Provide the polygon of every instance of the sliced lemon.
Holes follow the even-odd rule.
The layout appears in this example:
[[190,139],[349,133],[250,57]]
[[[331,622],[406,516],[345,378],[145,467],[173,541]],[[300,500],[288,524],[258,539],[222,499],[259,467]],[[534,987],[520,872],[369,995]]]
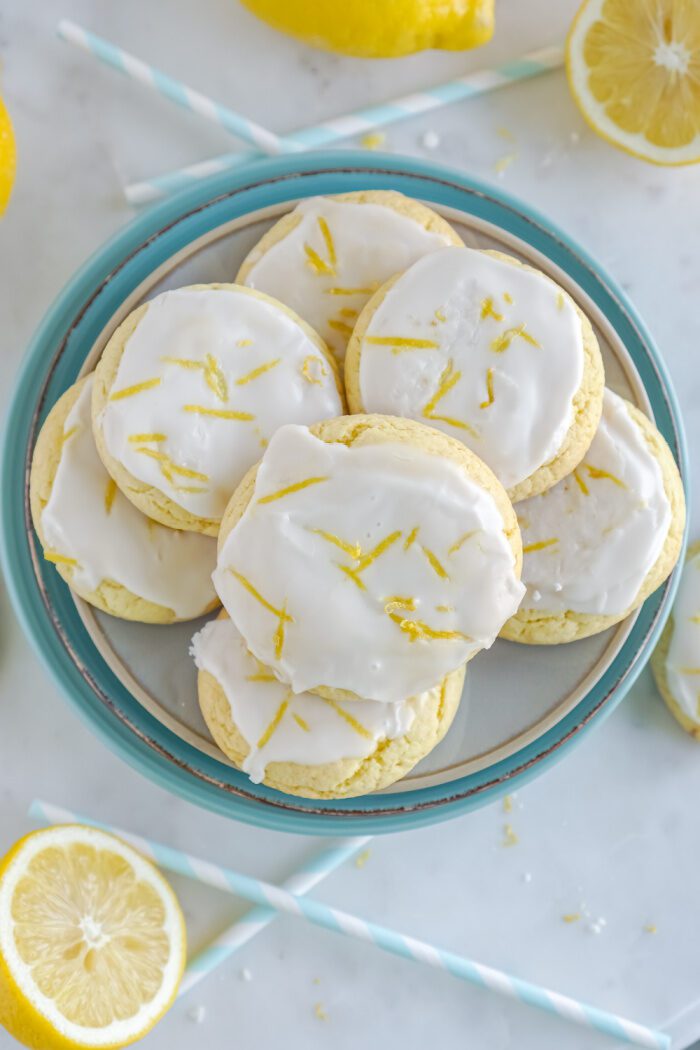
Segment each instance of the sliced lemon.
[[171,1005],[176,993],[186,959],[185,922],[174,894],[161,874],[141,855],[112,835],[88,827],[66,825],[35,832],[20,840],[0,863],[0,1021],[17,1040],[35,1050],[74,1050],[78,1048],[115,1048],[127,1045],[147,1033]]
[[670,165],[690,164],[700,161],[700,4],[695,0],[585,0],[571,28],[567,43],[567,71],[573,96],[585,119],[594,130],[610,142],[629,153],[657,164]]
[[12,122],[1,98],[0,99],[0,215],[3,213],[8,203],[14,182],[16,166],[16,144]]

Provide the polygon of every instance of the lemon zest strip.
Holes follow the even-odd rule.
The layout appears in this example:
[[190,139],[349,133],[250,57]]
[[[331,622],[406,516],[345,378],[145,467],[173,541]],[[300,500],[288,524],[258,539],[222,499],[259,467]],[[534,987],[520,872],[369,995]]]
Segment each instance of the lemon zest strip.
[[248,579],[244,575],[229,567],[228,570],[248,592],[255,599],[267,610],[277,617],[282,618],[289,622],[294,622],[293,617],[286,613],[285,608],[278,609],[263,597],[260,593]]
[[526,331],[526,326],[524,322],[521,325],[513,328],[507,329],[500,335],[493,340],[490,345],[491,350],[497,353],[501,353],[507,350],[517,336],[537,348],[541,348],[540,343]]
[[523,547],[523,554],[539,551],[559,543],[558,538],[554,537],[545,540],[539,541]]
[[344,335],[352,335],[353,327],[342,321],[334,319],[330,319],[328,322],[328,326],[332,329]]
[[[302,362],[301,370],[301,374],[305,380],[311,384],[322,385],[322,381],[328,374],[328,370],[325,363],[321,358],[314,355],[307,355]],[[314,364],[318,364],[319,368],[319,376],[312,376],[311,369]]]
[[261,750],[269,741],[278,727],[283,718],[289,704],[289,699],[291,695],[291,690],[280,704],[273,718],[258,741],[256,749]]
[[318,535],[325,540],[335,546],[358,561],[362,556],[362,549],[359,543],[351,544],[343,540],[336,535],[321,529],[309,529],[312,533]]
[[272,502],[316,484],[329,480],[329,476],[318,476],[308,478],[293,484],[268,495],[259,498],[256,502],[259,504],[264,504]]
[[439,344],[432,340],[417,338],[394,336],[365,336],[364,341],[368,344],[373,345],[391,347],[392,353],[397,354],[402,351],[407,350],[434,349],[438,349]]
[[196,480],[205,481],[210,480],[208,475],[202,473],[188,468],[182,467],[174,463],[169,456],[162,452],[146,448],[137,448],[135,452],[145,455],[158,461],[166,467],[168,471],[180,476]]
[[402,536],[401,531],[395,531],[383,539],[373,550],[362,557],[355,569],[358,573],[363,571],[378,558]]
[[493,368],[489,367],[487,370],[486,376],[487,400],[480,403],[480,408],[485,409],[491,406],[494,401],[493,376]]
[[437,575],[442,579],[449,580],[449,575],[439,561],[435,554],[428,548],[425,545],[421,544],[421,548],[430,565]]
[[150,433],[140,433],[129,435],[128,440],[131,443],[135,443],[140,444],[154,442],[156,443],[167,440],[167,436],[161,433],[154,432]]
[[588,464],[584,464],[590,477],[594,479],[606,479],[612,481],[617,486],[623,489],[627,489],[627,485],[621,480],[611,473]]
[[55,550],[47,549],[43,552],[44,560],[57,564],[64,564],[69,566],[78,567],[79,563],[77,559],[61,554]]
[[365,591],[366,587],[364,583],[358,575],[357,576],[358,569],[345,566],[339,563],[335,563],[337,566],[360,590]]
[[471,530],[464,533],[448,550],[448,555],[455,553],[462,547],[464,543],[468,541],[472,536],[476,535],[479,530]]
[[309,244],[305,244],[304,248],[307,258],[308,263],[317,275],[321,276],[325,275],[332,276],[336,273]]
[[403,549],[404,551],[408,551],[416,539],[420,530],[420,526],[415,526],[411,531],[405,541],[404,540]]
[[333,238],[327,222],[325,218],[321,216],[317,220],[325,243],[330,265],[335,268],[337,261],[335,246]]
[[338,296],[371,295],[376,291],[377,286],[376,284],[369,287],[357,288],[333,287],[325,290],[327,294]]
[[585,495],[590,495],[589,490],[585,482],[581,476],[578,468],[573,471],[573,475],[577,485],[581,491]]
[[310,728],[308,724],[299,714],[293,713],[293,717],[295,721],[304,732],[310,732]]
[[398,625],[401,630],[408,634],[411,642],[421,639],[442,640],[456,640],[473,641],[470,637],[458,631],[451,631],[437,630],[422,621],[406,619],[395,613],[388,613],[390,619]]
[[105,509],[107,514],[110,514],[117,490],[117,485],[113,478],[109,478],[106,485],[104,500]]
[[253,421],[257,417],[247,412],[237,411],[233,410],[215,409],[204,406],[193,404],[185,404],[182,409],[186,412],[228,420],[241,421]]
[[260,376],[273,369],[281,363],[281,359],[278,358],[259,366],[240,378],[236,380],[236,385],[240,386],[248,383],[254,380]]
[[373,735],[352,715],[343,708],[335,701],[329,698],[323,698],[328,706],[329,706],[355,731],[364,738],[372,740],[374,739]]
[[483,320],[490,317],[499,322],[503,320],[503,314],[502,314],[495,310],[493,298],[489,296],[484,298],[481,303],[481,307],[480,318]]
[[61,449],[67,442],[80,428],[79,424],[76,424],[67,431],[63,432],[61,438]]
[[161,384],[161,377],[155,377],[114,392],[109,395],[109,401],[117,401],[137,394],[147,390],[155,388]]

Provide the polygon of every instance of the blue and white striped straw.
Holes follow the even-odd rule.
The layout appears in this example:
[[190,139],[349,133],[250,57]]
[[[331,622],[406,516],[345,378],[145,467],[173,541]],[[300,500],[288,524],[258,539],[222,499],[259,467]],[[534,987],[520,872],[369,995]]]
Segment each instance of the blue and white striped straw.
[[307,150],[331,144],[455,102],[480,95],[500,87],[537,76],[560,67],[564,60],[563,47],[551,46],[536,50],[494,68],[475,72],[380,105],[368,107],[283,136],[278,136],[247,118],[176,81],[112,44],[69,21],[63,20],[58,25],[58,35],[86,50],[99,60],[149,87],[179,105],[217,123],[255,147],[258,152],[250,151],[231,153],[186,167],[178,171],[127,186],[125,193],[131,204],[142,204],[178,190],[212,174],[238,167],[259,158],[259,153],[275,153]]
[[[278,912],[270,907],[258,905],[226,929],[188,962],[178,993],[178,998],[183,996],[241,947],[251,940],[277,917]],[[283,889],[297,896],[306,894],[351,857],[371,842],[371,837],[354,837],[340,840],[329,848],[325,848],[315,855],[283,883]]]
[[282,888],[239,873],[145,838],[90,819],[76,813],[35,801],[30,808],[30,815],[49,823],[80,823],[110,831],[126,840],[164,869],[239,896],[260,905],[303,917],[324,928],[369,942],[390,953],[443,970],[461,979],[627,1043],[655,1050],[670,1050],[670,1038],[665,1034],[512,976],[498,970],[311,899],[295,895]]
[[179,106],[192,111],[200,116],[221,126],[262,153],[271,154],[296,151],[301,148],[298,144],[282,138],[253,121],[218,103],[201,93],[178,81],[113,44],[68,20],[63,20],[58,23],[57,34],[61,38],[80,47],[114,69],[154,90]]

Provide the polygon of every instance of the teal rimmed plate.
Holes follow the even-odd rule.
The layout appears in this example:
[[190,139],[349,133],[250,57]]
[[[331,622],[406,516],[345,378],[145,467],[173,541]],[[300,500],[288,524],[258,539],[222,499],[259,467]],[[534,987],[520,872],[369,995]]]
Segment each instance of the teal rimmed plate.
[[345,801],[303,801],[254,784],[222,758],[208,735],[197,708],[188,642],[197,624],[157,627],[127,624],[95,612],[73,596],[41,554],[30,524],[28,474],[36,435],[50,407],[79,374],[92,368],[111,332],[132,308],[162,289],[199,281],[232,280],[242,257],[275,218],[304,196],[392,188],[431,204],[456,226],[468,245],[501,248],[546,271],[566,287],[593,320],[604,353],[608,383],[654,417],[686,478],[685,447],[677,404],[661,359],[645,328],[621,292],[594,261],[538,214],[490,187],[432,164],[399,156],[335,151],[277,158],[202,181],[142,215],[93,256],[60,295],[39,328],[26,355],[7,421],[2,458],[2,550],[7,580],[19,617],[46,665],[78,711],[103,740],[139,771],[193,802],[253,824],[293,832],[329,834],[402,830],[445,819],[478,806],[543,771],[616,706],[639,674],[662,627],[677,585],[674,576],[629,620],[603,634],[566,647],[527,647],[501,641],[471,664],[459,714],[445,741],[401,783],[382,793]]

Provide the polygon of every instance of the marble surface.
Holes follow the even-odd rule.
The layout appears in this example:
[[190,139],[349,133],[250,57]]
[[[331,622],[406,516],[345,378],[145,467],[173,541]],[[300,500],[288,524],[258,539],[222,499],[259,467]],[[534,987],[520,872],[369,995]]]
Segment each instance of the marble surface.
[[[566,760],[521,792],[507,815],[499,803],[448,824],[374,841],[367,864],[338,871],[318,892],[318,897],[644,1022],[668,1028],[678,1049],[700,1037],[700,936],[696,881],[700,836],[694,803],[700,790],[700,750],[669,718],[646,672],[623,705]],[[118,5],[107,0],[5,0],[0,20],[2,88],[16,123],[20,155],[19,180],[10,210],[0,224],[0,307],[4,332],[0,357],[0,406],[6,404],[23,348],[46,307],[79,263],[131,216],[121,191],[125,182],[229,150],[230,138],[107,71],[54,38],[57,17],[71,17],[281,132],[561,39],[577,0],[499,0],[497,38],[478,55],[430,54],[375,64],[333,58],[272,33],[231,0],[123,0]],[[657,339],[677,385],[692,451],[700,439],[700,371],[695,364],[700,333],[696,301],[700,278],[698,170],[658,170],[619,154],[589,133],[570,100],[562,72],[396,126],[386,137],[390,150],[429,156],[497,183],[550,215],[599,260],[627,290]],[[458,1045],[487,1050],[603,1050],[610,1042],[436,973],[284,917],[174,1009],[143,1045],[172,1050],[203,1044],[214,1050],[231,1045],[319,1047]],[[77,720],[28,648],[0,583],[0,853],[29,828],[25,810],[34,795],[83,810],[270,879],[283,879],[316,843],[233,824],[170,797],[113,757]],[[244,906],[179,880],[194,948]],[[504,847],[504,824],[511,823],[519,841]],[[425,149],[425,132],[439,135],[439,149]],[[0,1049],[14,1045],[0,1032]]]

